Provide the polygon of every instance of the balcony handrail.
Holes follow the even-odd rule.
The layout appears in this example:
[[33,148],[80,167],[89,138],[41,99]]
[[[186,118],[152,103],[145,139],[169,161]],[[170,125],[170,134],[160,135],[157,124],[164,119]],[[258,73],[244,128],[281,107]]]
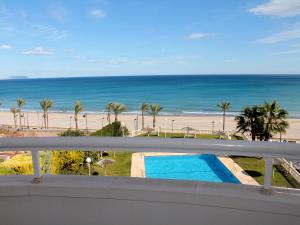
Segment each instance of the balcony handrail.
[[228,155],[253,156],[294,159],[300,159],[300,145],[295,143],[263,142],[242,141],[212,140],[181,138],[168,138],[126,137],[25,137],[11,138],[0,138],[0,151],[17,151],[22,150],[35,151],[59,149],[60,150],[84,150],[95,151],[99,150],[106,151],[126,151],[135,152],[139,151],[146,152],[150,152],[199,153],[205,154]]
[[257,156],[265,158],[265,171],[264,190],[271,191],[271,185],[273,170],[273,158],[300,159],[300,145],[295,143],[262,142],[240,141],[216,140],[191,139],[157,138],[149,138],[137,137],[133,138],[119,137],[26,137],[24,138],[0,138],[0,151],[12,151],[27,150],[32,152],[32,156],[34,171],[34,179],[40,181],[41,175],[39,157],[39,151],[46,150],[69,150],[110,151],[152,152],[195,153],[207,154],[226,155],[251,156]]

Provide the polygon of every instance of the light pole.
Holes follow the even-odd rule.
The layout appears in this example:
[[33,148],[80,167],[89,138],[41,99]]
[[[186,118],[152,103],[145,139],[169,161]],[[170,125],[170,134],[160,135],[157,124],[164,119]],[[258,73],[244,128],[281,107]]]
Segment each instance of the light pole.
[[[101,133],[101,137],[102,135],[103,129],[104,117],[102,117],[102,122]],[[102,155],[102,150],[101,153]],[[101,157],[102,157],[102,156],[101,155]]]
[[215,121],[212,121],[212,135],[214,132],[214,127]]
[[70,121],[70,129],[72,129],[72,116],[69,117]]
[[102,125],[101,129],[103,129],[103,126],[104,120],[106,118],[102,117]]
[[37,110],[36,114],[37,112],[37,126],[39,127],[40,126],[39,113]]
[[26,114],[23,114],[23,126],[26,127],[26,123],[25,118],[26,120],[25,115]]
[[174,124],[175,120],[173,118],[172,123],[172,134],[174,130]]
[[137,127],[136,122],[137,124],[137,119],[135,117],[134,121],[134,125],[133,123],[135,132],[137,131]]
[[27,127],[29,130],[29,115],[27,111]]
[[123,122],[121,122],[121,127],[123,138],[125,135],[125,123]]
[[87,119],[86,120],[86,131],[88,134],[88,115],[89,114],[85,113],[83,114],[83,118]]
[[165,139],[167,136],[167,120],[169,119],[165,118]]
[[91,162],[92,161],[90,157],[88,157],[87,156],[86,161],[88,167],[89,177],[91,174],[91,170],[90,166]]

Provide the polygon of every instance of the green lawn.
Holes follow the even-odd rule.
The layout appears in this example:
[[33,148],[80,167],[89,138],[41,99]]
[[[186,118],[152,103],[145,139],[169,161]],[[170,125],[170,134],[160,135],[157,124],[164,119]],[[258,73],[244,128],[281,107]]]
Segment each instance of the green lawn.
[[[113,152],[108,152],[109,154],[110,155],[105,158],[107,158],[115,160],[115,163],[111,164],[112,165],[107,165],[106,172],[107,170],[107,176],[130,176],[131,170],[131,160],[132,152],[116,152],[115,159]],[[104,174],[104,169],[97,165],[91,165],[91,173],[95,172],[94,171],[98,172],[100,176],[103,176]],[[86,175],[88,173],[87,169],[86,171]]]
[[12,170],[7,168],[1,167],[1,163],[5,161],[4,160],[3,158],[0,158],[0,175],[10,175],[15,174],[13,170],[12,172]]
[[[245,157],[237,157],[233,156],[232,159],[238,164],[251,176],[260,184],[264,184],[264,178],[265,170],[264,168],[265,164],[264,160],[259,158]],[[274,186],[285,187],[289,187],[300,188],[300,184],[296,184],[298,183],[293,180],[293,178],[288,175],[281,172],[278,168],[274,166],[273,169],[273,175],[274,173],[272,184]]]
[[[116,160],[114,164],[108,165],[106,170],[108,176],[130,176],[131,168],[131,159],[132,153],[130,152],[116,152],[115,157],[114,159],[114,156],[113,152],[108,152],[108,156],[105,157],[107,158]],[[1,158],[0,162],[0,175],[10,175],[17,174],[16,172],[11,169],[1,166],[1,164],[3,161]],[[92,174],[95,171],[99,173],[99,175],[104,175],[104,169],[103,169],[99,166],[95,164],[91,164],[91,170]],[[88,175],[88,169],[86,165],[82,168],[82,169],[79,174],[86,175]]]
[[6,168],[1,167],[1,163],[0,165],[0,175],[14,175],[15,173],[13,170]]
[[1,163],[5,161],[4,160],[3,158],[0,158],[0,176],[3,175],[15,175],[16,173],[11,169],[1,166]]

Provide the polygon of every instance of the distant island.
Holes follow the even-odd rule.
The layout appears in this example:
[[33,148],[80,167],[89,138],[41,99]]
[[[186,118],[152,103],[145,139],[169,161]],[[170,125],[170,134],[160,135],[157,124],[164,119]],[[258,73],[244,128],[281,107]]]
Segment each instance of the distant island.
[[11,76],[7,79],[29,79],[29,77],[25,76]]

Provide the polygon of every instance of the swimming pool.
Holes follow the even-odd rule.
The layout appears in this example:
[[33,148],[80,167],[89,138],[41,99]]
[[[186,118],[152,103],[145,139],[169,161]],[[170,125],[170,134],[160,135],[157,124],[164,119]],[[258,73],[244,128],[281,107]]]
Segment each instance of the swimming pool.
[[236,183],[240,183],[238,179],[231,173],[215,155],[203,155],[186,155],[164,156],[144,156],[146,178],[170,179],[183,180],[187,180],[206,181],[213,182]]

